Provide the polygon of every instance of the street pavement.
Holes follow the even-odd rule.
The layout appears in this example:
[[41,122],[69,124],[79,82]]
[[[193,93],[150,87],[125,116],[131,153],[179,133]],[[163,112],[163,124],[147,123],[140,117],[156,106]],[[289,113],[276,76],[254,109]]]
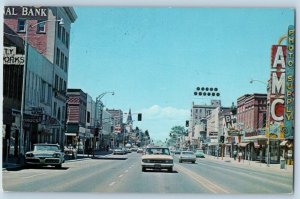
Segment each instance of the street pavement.
[[105,156],[110,158],[105,160],[83,156],[76,160],[66,161],[62,168],[47,167],[23,169],[12,171],[7,170],[2,172],[3,178],[3,188],[5,191],[22,192],[87,192],[110,193],[202,193],[207,194],[216,193],[225,194],[248,193],[283,193],[290,194],[293,190],[293,177],[292,173],[277,169],[276,167],[263,167],[259,169],[253,165],[251,167],[244,162],[237,163],[218,159],[214,157],[198,158],[196,164],[188,163],[179,163],[178,157],[174,155],[174,168],[173,172],[153,170],[148,170],[142,173],[141,164],[141,158],[142,154],[135,153],[131,153],[126,155],[119,155],[124,157],[123,160],[115,160],[118,155],[102,154],[98,156]]
[[[95,151],[94,158],[93,155],[83,154],[77,154],[77,159],[69,159],[71,160],[66,159],[66,162],[71,161],[79,161],[87,159],[96,158],[106,158],[112,154],[112,151]],[[22,169],[24,166],[24,165],[11,162],[3,162],[2,165],[2,171],[7,171],[5,170],[13,171]]]
[[[229,157],[219,157],[208,155],[204,156],[208,159],[213,160],[218,162],[222,162],[235,165],[238,166],[250,168],[260,168],[260,169],[264,168],[269,170],[291,172],[295,171],[293,165],[288,165],[286,164],[284,169],[282,169],[280,164],[269,164],[269,166],[265,163],[257,162],[259,161],[255,161],[241,160],[239,162],[237,157],[235,161],[234,159]],[[83,154],[79,154],[77,155],[77,159],[67,160],[65,161],[79,161],[81,160],[95,158],[93,159],[112,159],[110,158],[117,159],[123,159],[127,157],[117,156],[114,157],[111,150],[109,151],[95,151],[94,157],[92,156],[94,155]],[[2,171],[7,170],[18,170],[23,168],[23,165],[14,163],[10,163],[4,162],[2,165]]]

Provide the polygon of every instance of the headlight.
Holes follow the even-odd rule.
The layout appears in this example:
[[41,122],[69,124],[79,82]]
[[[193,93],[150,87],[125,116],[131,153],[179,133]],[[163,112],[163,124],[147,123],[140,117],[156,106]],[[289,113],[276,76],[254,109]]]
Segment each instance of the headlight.
[[151,160],[143,159],[142,162],[147,163],[151,162],[149,161]]
[[28,153],[24,156],[29,157],[34,157],[34,154],[32,153]]
[[173,163],[173,160],[166,160],[166,163]]
[[60,158],[61,154],[57,153],[56,153],[52,155],[54,156],[52,157],[59,158]]

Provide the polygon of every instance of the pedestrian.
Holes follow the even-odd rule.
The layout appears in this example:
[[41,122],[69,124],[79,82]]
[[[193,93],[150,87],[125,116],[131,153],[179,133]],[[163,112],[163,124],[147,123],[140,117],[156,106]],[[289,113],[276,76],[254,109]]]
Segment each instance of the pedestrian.
[[233,153],[234,160],[236,160],[237,152],[235,149]]
[[106,150],[108,153],[109,149],[109,145],[106,146]]

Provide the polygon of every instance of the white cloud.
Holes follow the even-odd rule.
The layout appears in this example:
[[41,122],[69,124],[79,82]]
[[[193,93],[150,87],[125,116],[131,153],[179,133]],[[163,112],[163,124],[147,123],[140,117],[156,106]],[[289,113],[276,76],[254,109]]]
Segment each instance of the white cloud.
[[161,107],[158,105],[154,105],[150,107],[141,111],[143,115],[143,118],[152,120],[159,119],[177,120],[188,119],[189,117],[189,110],[185,109],[180,109],[168,106],[169,107]]

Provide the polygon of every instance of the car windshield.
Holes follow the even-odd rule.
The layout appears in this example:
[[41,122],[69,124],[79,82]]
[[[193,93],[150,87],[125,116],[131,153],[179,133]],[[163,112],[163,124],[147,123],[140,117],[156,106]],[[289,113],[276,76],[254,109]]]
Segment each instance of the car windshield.
[[59,147],[54,145],[35,145],[34,148],[35,151],[55,151],[59,150]]
[[159,155],[170,155],[170,152],[168,148],[149,148],[147,149],[146,150],[146,154],[150,155],[154,154]]
[[191,151],[186,151],[181,153],[184,155],[191,155],[195,154]]

